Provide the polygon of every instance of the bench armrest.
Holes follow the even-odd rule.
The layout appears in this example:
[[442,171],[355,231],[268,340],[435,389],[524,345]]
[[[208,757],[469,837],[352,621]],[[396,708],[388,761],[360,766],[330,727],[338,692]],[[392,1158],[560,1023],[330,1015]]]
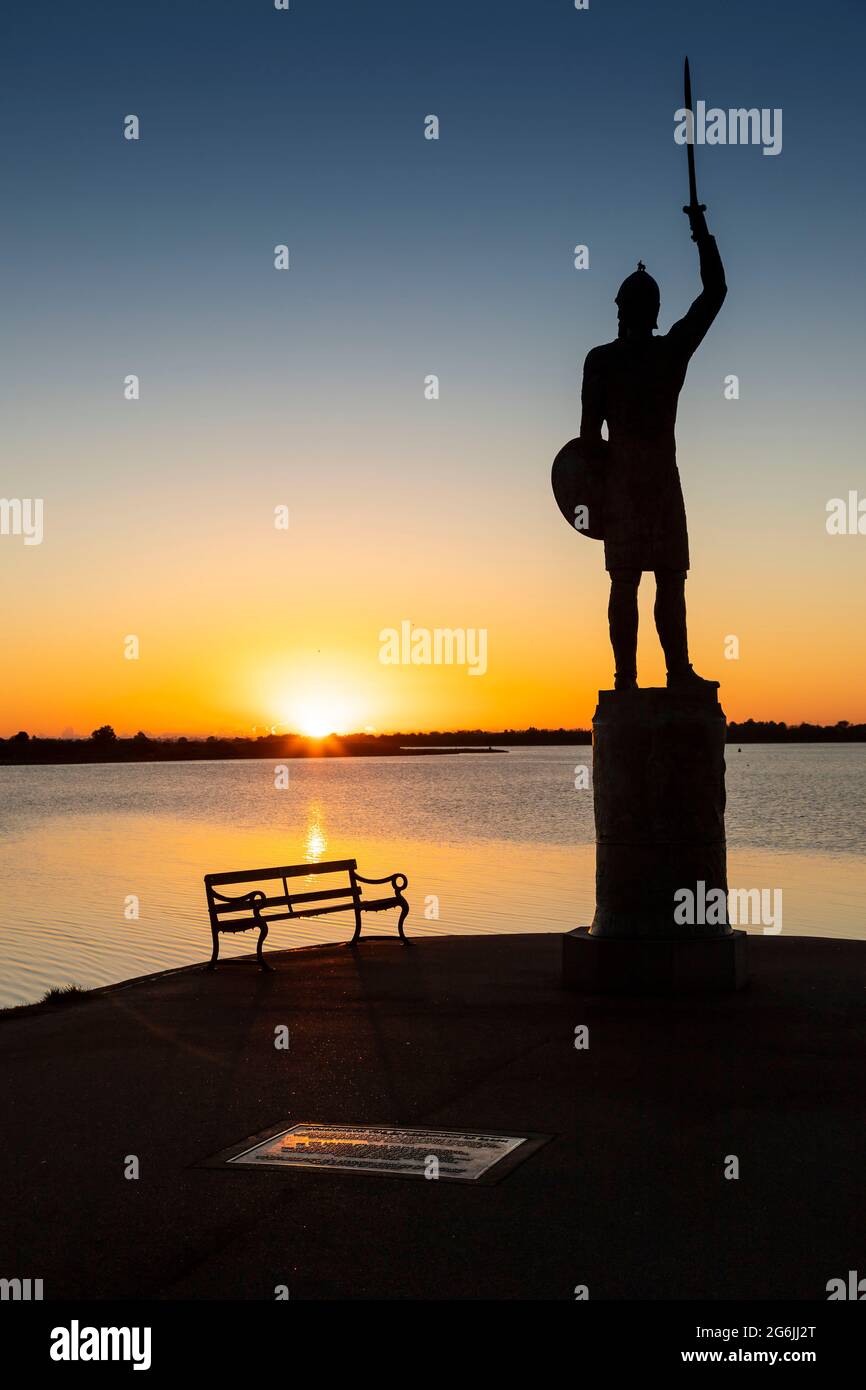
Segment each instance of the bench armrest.
[[251,906],[255,912],[259,902],[264,901],[267,895],[261,890],[253,890],[241,896],[233,897],[223,894],[212,888],[213,898],[218,899],[220,903],[237,907]]
[[361,875],[356,871],[354,877],[359,882],[371,885],[376,885],[384,883],[391,883],[396,892],[400,892],[408,886],[408,879],[404,874],[400,873],[385,876],[381,878],[371,878]]

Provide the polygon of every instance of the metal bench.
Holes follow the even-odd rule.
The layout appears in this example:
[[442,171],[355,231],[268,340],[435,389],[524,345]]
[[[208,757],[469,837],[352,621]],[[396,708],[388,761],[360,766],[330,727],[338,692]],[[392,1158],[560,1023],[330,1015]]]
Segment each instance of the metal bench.
[[[209,874],[204,879],[214,948],[208,969],[215,969],[219,951],[219,934],[259,930],[256,954],[261,970],[272,969],[263,961],[262,948],[271,922],[297,919],[350,910],[354,913],[355,927],[352,944],[361,937],[362,913],[382,911],[392,907],[400,907],[398,931],[401,942],[406,942],[403,925],[410,906],[402,894],[409,882],[404,874],[395,874],[376,879],[366,878],[358,873],[355,859]],[[329,874],[338,875],[339,884],[315,891],[295,891],[288,881]],[[359,885],[378,885],[390,883],[392,891],[388,897],[365,899]],[[265,884],[235,897],[220,891],[225,886],[250,883]]]

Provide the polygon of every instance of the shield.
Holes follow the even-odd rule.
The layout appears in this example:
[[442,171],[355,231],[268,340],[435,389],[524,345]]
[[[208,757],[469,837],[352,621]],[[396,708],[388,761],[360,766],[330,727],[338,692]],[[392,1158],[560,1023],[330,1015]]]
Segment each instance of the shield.
[[604,539],[604,488],[605,466],[609,445],[607,441],[599,441],[591,450],[577,437],[566,443],[556,456],[552,469],[551,482],[557,505],[570,526],[580,534],[598,540]]

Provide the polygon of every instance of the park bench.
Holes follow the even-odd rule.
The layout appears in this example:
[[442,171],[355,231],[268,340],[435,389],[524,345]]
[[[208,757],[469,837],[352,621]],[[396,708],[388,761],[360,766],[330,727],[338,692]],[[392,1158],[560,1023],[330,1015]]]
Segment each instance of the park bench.
[[[358,874],[355,859],[209,874],[204,879],[214,948],[208,969],[215,969],[219,951],[219,934],[243,932],[258,928],[257,959],[262,970],[272,969],[263,961],[262,948],[271,922],[299,919],[350,910],[354,913],[355,927],[352,944],[360,938],[363,912],[378,912],[395,906],[400,908],[398,931],[401,942],[406,942],[403,926],[409,907],[402,893],[409,882],[404,874],[394,874],[375,880]],[[330,884],[313,891],[296,891],[291,881],[332,874]],[[378,885],[391,884],[391,893],[386,897],[364,898],[359,885]],[[253,884],[262,885],[231,897],[222,891],[227,885]]]

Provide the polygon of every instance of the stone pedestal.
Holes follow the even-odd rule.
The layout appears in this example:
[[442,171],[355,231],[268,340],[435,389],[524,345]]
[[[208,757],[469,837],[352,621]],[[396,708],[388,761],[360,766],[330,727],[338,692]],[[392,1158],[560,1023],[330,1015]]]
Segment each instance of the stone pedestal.
[[593,723],[593,773],[596,834],[596,911],[592,926],[564,937],[564,982],[570,986],[614,992],[619,981],[623,992],[667,990],[691,988],[737,988],[745,979],[745,933],[732,933],[728,920],[725,828],[725,718],[714,689],[691,694],[651,688],[625,692],[601,691]]
[[681,889],[727,892],[725,826],[725,751],[726,721],[715,691],[686,696],[663,689],[647,688],[625,693],[601,691],[593,723],[593,784],[597,850],[596,873],[596,910],[591,929],[593,936],[628,937],[719,936],[729,931],[725,908],[723,922],[676,924],[674,894]]
[[588,928],[579,928],[563,936],[563,985],[586,993],[627,995],[674,994],[700,991],[721,992],[739,989],[747,980],[746,953],[747,933],[730,930],[726,936],[693,938],[595,937]]

